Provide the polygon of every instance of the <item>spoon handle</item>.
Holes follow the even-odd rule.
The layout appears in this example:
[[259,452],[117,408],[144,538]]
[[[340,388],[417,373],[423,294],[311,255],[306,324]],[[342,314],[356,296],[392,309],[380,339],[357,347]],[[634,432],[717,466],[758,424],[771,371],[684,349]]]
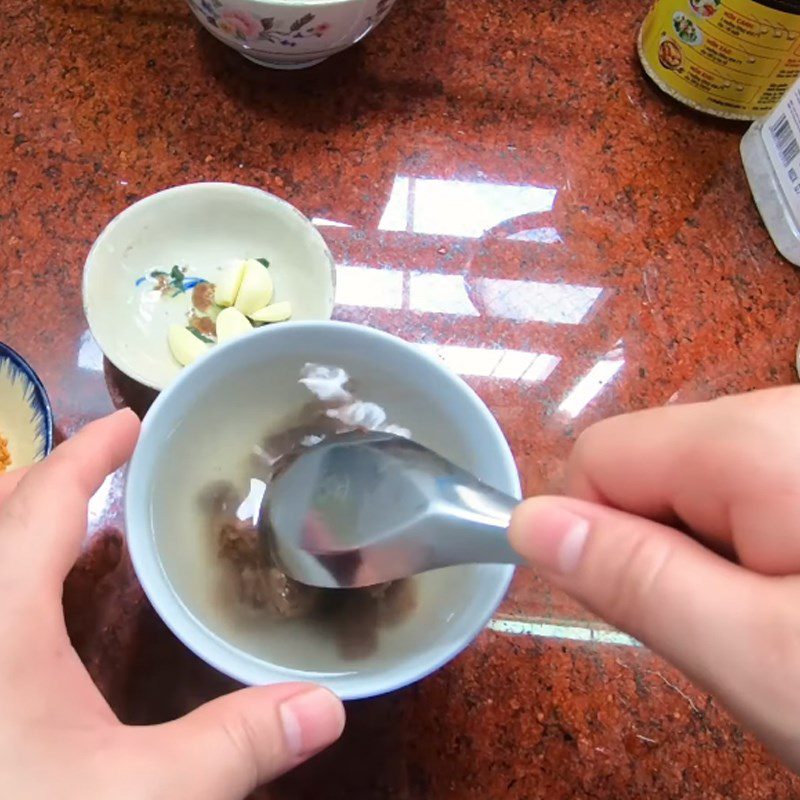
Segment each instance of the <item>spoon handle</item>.
[[507,534],[511,516],[520,500],[484,485],[478,486],[464,483],[452,486],[449,502],[442,504],[436,511],[439,524],[440,536],[436,552],[436,560],[449,565],[473,563],[493,563],[522,565],[527,562],[511,547]]

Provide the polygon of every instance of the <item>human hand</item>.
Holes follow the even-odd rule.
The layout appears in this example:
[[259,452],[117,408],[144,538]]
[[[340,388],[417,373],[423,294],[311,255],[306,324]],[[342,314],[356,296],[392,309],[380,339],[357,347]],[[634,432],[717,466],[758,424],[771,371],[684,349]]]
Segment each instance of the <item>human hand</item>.
[[0,770],[0,797],[10,798],[79,800],[87,797],[120,800],[199,798],[206,800],[234,800],[299,763],[340,737],[345,718],[341,703],[326,690],[302,684],[246,689],[218,699],[175,722],[151,727],[123,727],[92,682],[67,637],[61,602],[63,580],[79,553],[86,532],[87,504],[106,476],[130,458],[138,433],[138,421],[131,411],[123,411],[87,426],[38,466],[0,476]]
[[578,440],[568,464],[565,498],[541,497],[523,502],[515,513],[510,534],[513,545],[549,578],[600,616],[646,643],[711,691],[796,771],[800,771],[800,438],[800,387],[785,387],[698,404],[661,408],[606,420],[588,429]]

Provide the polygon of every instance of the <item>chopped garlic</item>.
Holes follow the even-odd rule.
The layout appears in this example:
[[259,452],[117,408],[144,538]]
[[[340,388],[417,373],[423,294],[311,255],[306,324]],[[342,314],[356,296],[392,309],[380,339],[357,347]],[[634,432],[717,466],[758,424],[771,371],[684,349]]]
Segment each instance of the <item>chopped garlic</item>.
[[349,376],[342,368],[325,366],[311,363],[306,363],[301,373],[300,383],[306,387],[314,396],[324,403],[337,403],[341,405],[352,402],[352,396],[345,388],[349,380]]
[[386,411],[375,403],[356,400],[351,403],[335,409],[330,409],[325,412],[328,417],[338,420],[349,427],[358,428],[365,428],[369,430],[381,430],[386,421]]

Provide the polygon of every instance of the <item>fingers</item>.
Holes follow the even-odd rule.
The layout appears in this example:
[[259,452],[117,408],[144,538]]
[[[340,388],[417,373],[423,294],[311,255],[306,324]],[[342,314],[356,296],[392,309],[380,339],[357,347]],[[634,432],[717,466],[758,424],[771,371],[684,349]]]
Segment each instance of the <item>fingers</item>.
[[612,509],[575,499],[541,497],[522,503],[515,512],[510,531],[511,542],[522,555],[597,614],[650,646],[704,685],[722,691],[730,665],[759,660],[746,633],[762,625],[764,604],[772,592],[770,580],[729,563],[671,528]]
[[796,521],[800,516],[800,440],[786,435],[800,411],[800,387],[786,387],[698,404],[661,408],[610,419],[591,427],[580,437],[569,463],[566,493],[670,524],[683,523],[701,540],[727,555],[736,554],[747,567],[768,574],[789,574],[800,571],[800,538],[796,534]]
[[206,798],[210,800],[237,800],[246,796],[258,786],[289,770],[338,739],[343,730],[345,717],[342,703],[328,690],[305,684],[288,685],[246,689],[211,702],[189,715],[162,728],[160,750],[164,759],[160,772],[172,789],[163,796]]
[[681,468],[686,466],[688,452],[695,440],[694,422],[699,406],[693,405],[650,409],[607,419],[588,428],[579,438],[568,462],[566,490],[569,495],[594,502],[602,502],[624,507],[632,513],[654,519],[671,519],[675,514],[673,503]]
[[74,562],[86,533],[87,503],[107,476],[127,461],[133,450],[138,435],[139,423],[135,414],[129,410],[124,410],[88,425],[76,435],[61,445],[46,459],[29,470],[0,508],[0,577],[6,586],[17,581],[38,591],[42,588],[41,580],[50,581],[44,584],[60,591],[63,579]]
[[797,601],[800,596],[800,578],[768,578],[732,564],[685,536],[662,525],[609,508],[573,499],[542,497],[522,503],[513,517],[510,535],[513,546],[556,583],[601,616],[643,641],[708,689],[794,769],[800,769],[796,719],[800,713],[800,697],[796,689],[796,676],[800,659],[800,642],[797,636]]

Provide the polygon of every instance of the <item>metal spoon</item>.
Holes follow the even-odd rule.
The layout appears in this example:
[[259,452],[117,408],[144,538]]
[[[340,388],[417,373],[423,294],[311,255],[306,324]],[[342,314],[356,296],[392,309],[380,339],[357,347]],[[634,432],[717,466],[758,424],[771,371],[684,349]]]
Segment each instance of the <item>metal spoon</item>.
[[490,487],[429,449],[399,436],[386,433],[353,433],[336,436],[303,452],[273,483],[265,501],[261,520],[269,520],[269,544],[276,559],[290,577],[306,584],[327,588],[350,588],[375,585],[446,566],[477,563],[522,564],[505,535],[517,500]]

